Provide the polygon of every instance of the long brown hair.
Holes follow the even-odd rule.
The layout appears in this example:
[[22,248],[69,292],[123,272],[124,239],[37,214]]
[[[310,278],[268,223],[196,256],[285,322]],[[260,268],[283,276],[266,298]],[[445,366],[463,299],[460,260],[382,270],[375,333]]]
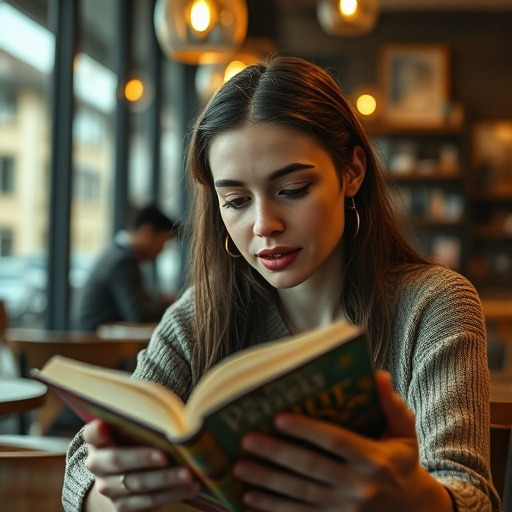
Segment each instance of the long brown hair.
[[192,193],[192,206],[188,223],[191,237],[189,279],[195,288],[197,343],[197,356],[206,368],[240,347],[248,335],[256,329],[261,319],[260,313],[268,302],[276,299],[276,291],[242,258],[233,258],[226,253],[224,243],[227,232],[221,217],[209,162],[209,151],[213,138],[223,132],[254,123],[277,124],[294,128],[315,139],[332,157],[340,176],[351,162],[354,146],[362,146],[367,156],[366,176],[355,200],[360,217],[361,231],[353,238],[345,237],[345,271],[341,301],[347,316],[354,323],[367,326],[374,362],[381,360],[390,337],[391,323],[390,305],[386,295],[386,277],[391,269],[405,263],[425,263],[402,236],[387,191],[381,170],[367,136],[336,81],[328,72],[305,60],[294,57],[275,56],[259,63],[249,66],[227,82],[215,93],[198,118],[192,132],[187,152],[187,167]]

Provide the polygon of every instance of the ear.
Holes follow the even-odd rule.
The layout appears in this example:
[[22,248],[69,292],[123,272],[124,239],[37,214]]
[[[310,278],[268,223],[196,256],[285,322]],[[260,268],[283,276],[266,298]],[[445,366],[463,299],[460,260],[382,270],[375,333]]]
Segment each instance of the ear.
[[358,191],[364,179],[366,171],[366,154],[364,150],[361,146],[355,146],[353,152],[353,158],[351,164],[345,171],[343,175],[345,190],[345,195],[348,197],[353,197]]

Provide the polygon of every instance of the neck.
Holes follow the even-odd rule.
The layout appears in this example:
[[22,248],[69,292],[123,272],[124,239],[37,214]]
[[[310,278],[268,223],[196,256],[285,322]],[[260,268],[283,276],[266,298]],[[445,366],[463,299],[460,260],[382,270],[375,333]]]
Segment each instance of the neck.
[[330,257],[315,274],[306,281],[295,288],[278,290],[280,311],[285,323],[292,334],[322,326],[326,326],[336,320],[342,319],[344,315],[340,298],[341,294],[343,277],[342,264],[342,248],[341,243]]

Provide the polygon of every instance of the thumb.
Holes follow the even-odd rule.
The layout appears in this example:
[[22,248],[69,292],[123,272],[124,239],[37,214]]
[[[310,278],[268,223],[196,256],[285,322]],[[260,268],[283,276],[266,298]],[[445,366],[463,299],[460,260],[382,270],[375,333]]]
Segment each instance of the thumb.
[[384,437],[412,437],[416,438],[415,417],[399,394],[394,391],[390,374],[383,371],[377,371],[376,376],[377,388],[380,405],[387,419],[387,428]]
[[94,420],[83,427],[83,436],[84,440],[87,444],[96,448],[101,448],[115,445],[110,427],[104,422],[100,420]]

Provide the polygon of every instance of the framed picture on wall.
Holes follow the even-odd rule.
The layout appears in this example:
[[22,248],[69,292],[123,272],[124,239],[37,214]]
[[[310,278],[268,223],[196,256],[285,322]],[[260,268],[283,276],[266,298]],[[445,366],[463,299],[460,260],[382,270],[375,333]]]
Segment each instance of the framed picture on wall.
[[508,120],[483,120],[474,124],[472,131],[472,157],[474,173],[474,185],[477,190],[499,194],[512,195],[512,119]]
[[387,122],[405,127],[428,128],[440,127],[445,123],[447,110],[449,102],[449,51],[444,45],[384,45],[381,51],[380,60],[380,77],[384,103],[384,115]]

